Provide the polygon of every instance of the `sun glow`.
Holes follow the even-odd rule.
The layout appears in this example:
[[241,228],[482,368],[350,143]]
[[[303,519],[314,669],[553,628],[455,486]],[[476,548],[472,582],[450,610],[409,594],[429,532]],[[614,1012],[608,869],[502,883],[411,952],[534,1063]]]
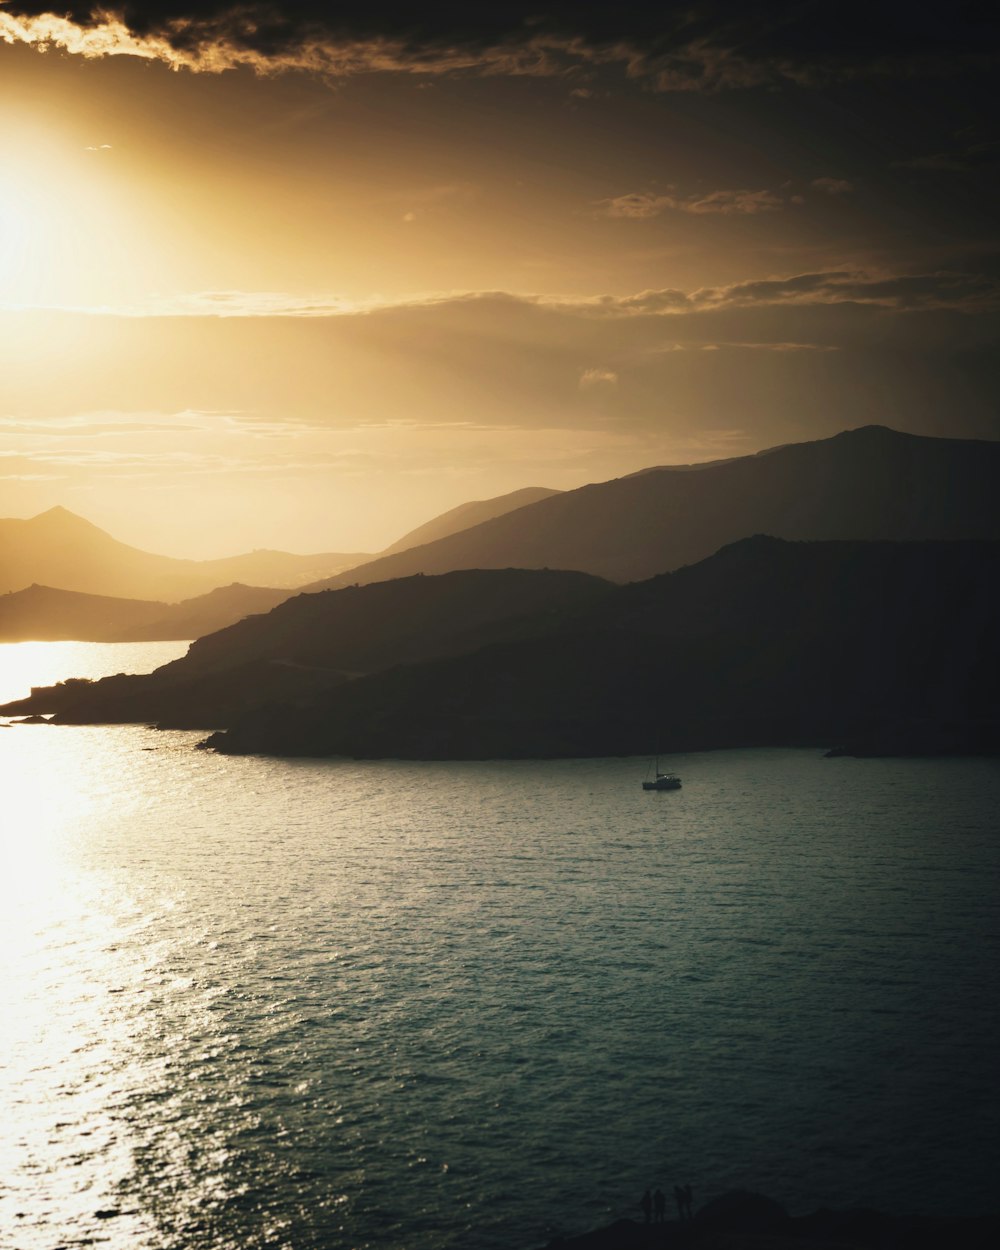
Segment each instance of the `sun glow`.
[[142,216],[123,171],[113,166],[114,150],[109,144],[80,145],[68,136],[39,130],[0,136],[0,306],[99,306],[120,297],[142,270]]
[[38,250],[40,212],[36,196],[18,180],[0,172],[0,295],[7,302],[18,292],[24,292],[34,256]]

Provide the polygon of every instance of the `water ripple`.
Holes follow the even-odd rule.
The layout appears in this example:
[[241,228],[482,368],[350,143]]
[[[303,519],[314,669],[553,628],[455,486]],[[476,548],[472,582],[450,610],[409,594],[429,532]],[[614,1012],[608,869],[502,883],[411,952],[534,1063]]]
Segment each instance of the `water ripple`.
[[342,1246],[399,1250],[527,1246],[629,1211],[646,1184],[691,1180],[701,1197],[731,1186],[760,1188],[799,1210],[824,1203],[945,1212],[988,1205],[1000,1118],[991,1068],[998,1021],[998,770],[987,762],[825,761],[808,752],[726,752],[683,759],[684,791],[644,795],[635,760],[446,764],[224,760],[191,751],[192,735],[101,728],[6,732],[2,743],[9,782],[2,885],[4,1146],[0,1148],[0,1245],[30,1250],[95,1243],[117,1250],[307,1250]]

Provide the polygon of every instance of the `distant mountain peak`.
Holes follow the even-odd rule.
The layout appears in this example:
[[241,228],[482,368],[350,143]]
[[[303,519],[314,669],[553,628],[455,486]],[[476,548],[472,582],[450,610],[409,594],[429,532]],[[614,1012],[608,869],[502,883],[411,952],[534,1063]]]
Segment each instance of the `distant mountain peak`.
[[490,499],[470,501],[453,508],[428,522],[409,532],[385,550],[381,555],[392,555],[448,536],[562,493],[561,491],[545,487],[525,487]]
[[912,439],[920,436],[901,431],[882,424],[872,423],[842,431],[831,437],[841,439],[866,439],[879,438]]
[[95,529],[99,528],[91,522],[75,513],[60,505],[57,505],[29,519],[30,524],[53,524],[70,525]]

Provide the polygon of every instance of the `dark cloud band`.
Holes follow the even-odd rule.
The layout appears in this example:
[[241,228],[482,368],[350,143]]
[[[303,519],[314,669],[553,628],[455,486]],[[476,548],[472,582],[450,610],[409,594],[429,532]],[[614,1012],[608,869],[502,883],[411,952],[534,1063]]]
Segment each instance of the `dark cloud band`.
[[[608,3],[409,4],[372,2],[358,5],[291,0],[282,3],[180,0],[62,0],[0,0],[0,22],[23,20],[31,42],[54,42],[89,55],[102,55],[93,42],[73,47],[65,36],[66,24],[90,34],[114,23],[156,56],[154,44],[179,64],[218,69],[232,63],[340,69],[479,70],[492,73],[557,73],[584,63],[616,63],[664,88],[748,86],[785,79],[800,82],[864,73],[945,72],[959,64],[987,66],[996,59],[998,20],[991,6],[935,3],[921,6],[886,0],[863,4],[853,0],[803,0],[795,5],[769,0],[750,6],[743,0],[676,0],[662,4]],[[45,35],[38,19],[51,19]]]

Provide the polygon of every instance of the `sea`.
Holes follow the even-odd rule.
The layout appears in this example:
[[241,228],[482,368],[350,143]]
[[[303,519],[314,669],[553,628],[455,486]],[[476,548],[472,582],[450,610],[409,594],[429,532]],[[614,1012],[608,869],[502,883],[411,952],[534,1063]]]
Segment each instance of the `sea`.
[[[196,749],[200,733],[33,724],[0,727],[0,1126],[0,1248],[12,1250],[89,1246],[134,1250],[526,1250],[633,1215],[644,1188],[691,1183],[696,1207],[731,1188],[757,1190],[799,1215],[819,1207],[869,1206],[900,1215],[995,1211],[1000,1118],[997,1041],[1000,1036],[1000,766],[989,759],[824,759],[821,750],[731,750],[671,757],[682,791],[644,793],[645,759],[437,762],[225,758]],[[67,677],[149,669],[183,652],[184,644],[31,643],[0,647],[0,700]]]

